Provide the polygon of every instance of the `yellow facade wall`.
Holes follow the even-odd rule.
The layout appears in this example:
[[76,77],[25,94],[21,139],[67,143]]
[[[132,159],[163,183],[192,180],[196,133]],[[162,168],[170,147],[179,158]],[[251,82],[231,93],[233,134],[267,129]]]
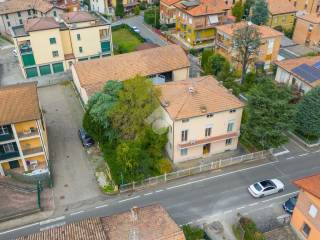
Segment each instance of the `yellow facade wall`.
[[73,52],[72,45],[71,41],[70,34],[69,30],[64,30],[66,31],[61,31],[60,34],[61,34],[61,38],[64,54],[72,54]]
[[2,165],[3,170],[9,170],[10,168],[10,166],[8,162],[3,162],[5,163],[1,163]]
[[295,17],[295,13],[290,13],[290,14],[272,15],[269,16],[268,24],[269,26],[274,28],[275,27],[280,26],[284,29],[288,30],[293,28]]
[[20,143],[22,150],[30,149],[32,148],[36,148],[42,146],[41,143],[40,138],[35,138],[33,139],[32,139],[20,141]]
[[17,133],[24,132],[28,131],[30,128],[34,128],[37,129],[37,125],[35,120],[30,121],[22,122],[14,124],[15,128]]

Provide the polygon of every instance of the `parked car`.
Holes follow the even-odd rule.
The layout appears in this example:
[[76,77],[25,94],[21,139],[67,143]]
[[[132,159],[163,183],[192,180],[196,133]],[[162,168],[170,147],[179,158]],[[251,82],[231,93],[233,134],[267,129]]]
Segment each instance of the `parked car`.
[[95,142],[94,141],[86,132],[83,128],[80,128],[78,132],[79,134],[79,136],[83,146],[85,147],[89,147],[93,146]]
[[136,26],[132,26],[132,28],[135,32],[140,33],[140,31]]
[[284,190],[284,185],[280,180],[276,179],[271,179],[267,180],[264,180],[253,184],[248,187],[249,192],[252,196],[256,198],[260,198],[265,196],[281,192]]
[[297,201],[298,195],[294,195],[296,196],[291,197],[285,202],[284,202],[282,206],[283,206],[284,211],[290,214],[292,214],[295,207]]

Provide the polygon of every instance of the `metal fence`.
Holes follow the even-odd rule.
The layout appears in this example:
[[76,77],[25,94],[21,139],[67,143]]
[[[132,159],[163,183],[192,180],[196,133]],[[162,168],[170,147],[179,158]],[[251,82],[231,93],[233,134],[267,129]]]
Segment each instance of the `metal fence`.
[[258,160],[262,160],[268,158],[272,158],[273,156],[271,150],[266,150],[239,156],[233,157],[226,159],[213,161],[194,167],[176,171],[162,175],[157,176],[148,178],[138,182],[134,182],[125,184],[119,186],[119,191],[124,192],[143,189],[146,187],[156,185],[177,179],[210,171],[245,162]]

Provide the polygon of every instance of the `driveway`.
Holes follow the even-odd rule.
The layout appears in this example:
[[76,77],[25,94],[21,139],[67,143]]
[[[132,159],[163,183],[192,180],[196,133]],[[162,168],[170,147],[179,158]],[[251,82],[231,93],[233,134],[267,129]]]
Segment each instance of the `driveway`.
[[90,165],[87,154],[83,148],[79,139],[77,132],[82,123],[83,111],[78,99],[77,99],[70,83],[65,85],[60,84],[41,88],[38,88],[40,103],[44,111],[45,122],[47,123],[50,159],[52,167],[54,185],[54,195],[56,212],[67,211],[74,207],[79,206],[88,202],[97,200],[103,197],[97,185],[93,170]]

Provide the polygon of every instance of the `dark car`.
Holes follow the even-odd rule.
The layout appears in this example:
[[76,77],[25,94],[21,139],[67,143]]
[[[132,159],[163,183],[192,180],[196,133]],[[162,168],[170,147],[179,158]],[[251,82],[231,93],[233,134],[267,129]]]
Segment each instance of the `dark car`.
[[283,207],[284,211],[290,214],[292,214],[295,207],[297,201],[298,195],[294,195],[296,196],[290,197],[284,204],[283,202]]
[[83,128],[80,128],[78,134],[79,132],[79,136],[83,146],[85,147],[89,147],[93,146],[95,142],[94,141],[86,132]]

